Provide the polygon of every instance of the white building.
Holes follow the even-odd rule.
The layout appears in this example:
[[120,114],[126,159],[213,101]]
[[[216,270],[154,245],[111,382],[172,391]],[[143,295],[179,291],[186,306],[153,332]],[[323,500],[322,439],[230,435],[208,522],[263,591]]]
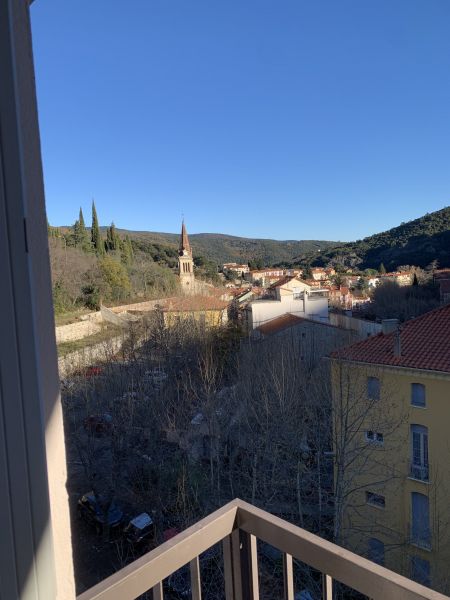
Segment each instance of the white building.
[[250,270],[248,264],[240,264],[233,262],[229,263],[224,263],[222,267],[222,269],[224,273],[229,272],[235,272],[242,276],[250,272]]
[[297,316],[323,322],[328,322],[328,290],[320,289],[314,289],[303,281],[295,277],[290,278],[286,277],[270,287],[269,292],[271,297],[255,301],[249,304],[246,310],[246,317],[249,330],[254,329],[278,317],[287,313]]

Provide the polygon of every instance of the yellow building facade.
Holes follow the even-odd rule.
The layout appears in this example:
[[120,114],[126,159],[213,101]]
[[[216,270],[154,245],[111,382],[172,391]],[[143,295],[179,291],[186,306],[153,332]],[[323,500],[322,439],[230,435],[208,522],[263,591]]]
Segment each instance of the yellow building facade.
[[333,354],[332,373],[335,468],[336,524],[335,537],[345,546],[411,578],[448,594],[450,588],[450,305],[408,322],[400,330],[395,322],[389,322],[385,332]]
[[208,328],[224,325],[227,321],[228,315],[228,302],[222,300],[213,296],[191,296],[176,299],[172,299],[162,308],[162,312],[165,326],[170,327],[182,322],[191,320]]

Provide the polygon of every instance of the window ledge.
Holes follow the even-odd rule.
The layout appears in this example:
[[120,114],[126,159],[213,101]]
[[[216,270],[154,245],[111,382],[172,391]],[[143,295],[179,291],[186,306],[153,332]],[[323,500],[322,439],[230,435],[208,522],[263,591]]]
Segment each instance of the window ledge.
[[424,480],[412,477],[413,476],[408,476],[407,479],[411,481],[418,482],[426,485],[430,485],[430,481],[428,480]]
[[411,541],[410,540],[410,545],[430,553],[432,552],[432,545],[430,544],[422,544],[417,542]]

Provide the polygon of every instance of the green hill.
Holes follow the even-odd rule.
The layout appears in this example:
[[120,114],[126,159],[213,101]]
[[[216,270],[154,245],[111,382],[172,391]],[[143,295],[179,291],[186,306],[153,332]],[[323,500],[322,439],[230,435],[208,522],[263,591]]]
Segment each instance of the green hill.
[[[289,240],[283,241],[268,239],[252,239],[222,234],[206,233],[188,235],[193,248],[194,256],[201,256],[218,264],[226,262],[245,262],[260,260],[266,265],[272,265],[277,263],[290,262],[297,256],[312,255],[317,252],[327,250],[335,246],[336,242],[310,240],[302,241]],[[129,235],[132,241],[176,248],[179,242],[179,234],[117,230],[122,235]]]
[[338,245],[321,253],[320,257],[309,255],[311,263],[318,266],[330,263],[345,266],[357,266],[361,268],[377,268],[382,262],[388,270],[393,270],[401,265],[416,265],[424,268],[433,261],[437,260],[440,267],[450,267],[450,206],[385,231],[354,242]]

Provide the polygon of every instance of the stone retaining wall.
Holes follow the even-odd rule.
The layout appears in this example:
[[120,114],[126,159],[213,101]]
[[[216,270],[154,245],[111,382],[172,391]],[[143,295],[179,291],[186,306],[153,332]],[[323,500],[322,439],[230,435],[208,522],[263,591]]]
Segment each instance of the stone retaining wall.
[[110,360],[122,347],[126,341],[128,336],[124,334],[70,353],[58,359],[58,365],[60,378],[66,377],[75,371],[94,364],[98,362],[104,362]]
[[60,343],[78,340],[88,337],[97,333],[101,330],[101,325],[93,320],[88,320],[84,321],[79,321],[66,325],[55,327],[56,343]]

